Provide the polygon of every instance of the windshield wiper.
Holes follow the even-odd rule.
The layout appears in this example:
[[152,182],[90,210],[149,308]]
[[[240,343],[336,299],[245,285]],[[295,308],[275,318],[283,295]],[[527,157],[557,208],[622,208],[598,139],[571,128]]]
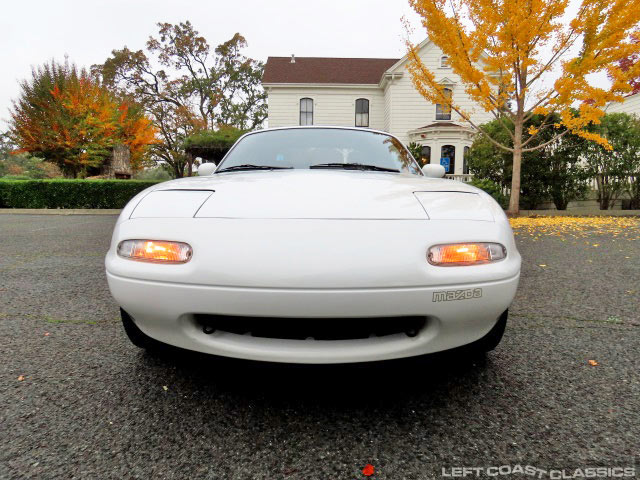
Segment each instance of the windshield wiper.
[[400,170],[396,169],[381,167],[373,165],[358,163],[326,163],[322,164],[311,165],[309,168],[312,169],[329,169],[340,168],[352,170],[365,170],[374,171],[395,172],[399,174]]
[[230,171],[257,170],[272,170],[287,169],[291,169],[294,167],[272,166],[264,165],[244,164],[240,164],[242,165],[237,165],[224,168],[216,171],[215,173],[220,173]]

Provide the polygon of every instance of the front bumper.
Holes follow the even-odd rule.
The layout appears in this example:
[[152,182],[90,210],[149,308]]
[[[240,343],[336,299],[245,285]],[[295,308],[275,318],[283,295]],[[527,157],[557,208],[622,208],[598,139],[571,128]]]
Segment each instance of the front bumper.
[[[229,287],[144,280],[117,275],[108,271],[107,278],[112,295],[145,334],[161,342],[183,348],[211,354],[262,361],[297,363],[341,363],[373,361],[407,357],[442,351],[471,343],[486,335],[514,298],[520,273],[502,280],[448,285],[440,287],[348,288],[334,289]],[[293,317],[322,318],[329,322],[348,317],[377,317],[426,316],[426,325],[415,338],[402,334],[353,340],[292,340],[261,338],[219,331],[206,335],[193,317],[197,314],[237,315],[263,317],[266,323],[270,317]]]

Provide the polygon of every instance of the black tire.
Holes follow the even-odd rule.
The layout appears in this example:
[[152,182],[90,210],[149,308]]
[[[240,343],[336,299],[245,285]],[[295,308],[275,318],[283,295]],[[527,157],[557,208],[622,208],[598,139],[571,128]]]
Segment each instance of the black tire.
[[125,312],[122,308],[120,309],[123,326],[129,340],[136,346],[140,348],[147,349],[157,348],[159,343],[141,331],[127,312]]
[[477,341],[469,345],[470,349],[475,353],[482,354],[492,351],[497,347],[504,335],[508,317],[508,309],[502,313],[494,327],[483,337]]

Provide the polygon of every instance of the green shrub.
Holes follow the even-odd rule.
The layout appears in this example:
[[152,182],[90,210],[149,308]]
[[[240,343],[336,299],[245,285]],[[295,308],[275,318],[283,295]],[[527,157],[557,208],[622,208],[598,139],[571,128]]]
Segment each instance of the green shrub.
[[30,156],[24,152],[19,154],[11,154],[4,155],[0,154],[0,176],[4,179],[17,179],[17,177],[23,177],[29,179],[62,178],[62,173],[58,167],[53,163],[45,161],[37,157]]
[[156,181],[158,182],[170,180],[172,179],[171,175],[165,167],[161,166],[156,167],[144,169],[134,174],[133,177],[135,180]]
[[123,208],[130,199],[141,191],[157,183],[153,181],[123,180],[73,180],[61,179],[39,180],[8,180],[0,179],[0,207],[5,208],[81,208],[114,209]]
[[185,138],[182,146],[187,150],[194,148],[223,148],[228,149],[247,131],[230,126],[222,126],[218,131],[208,130],[203,130],[196,133]]
[[421,145],[416,142],[412,142],[407,145],[407,148],[417,162],[422,165],[424,163],[421,161],[422,153],[422,145]]
[[472,185],[483,190],[494,198],[503,209],[507,208],[508,204],[508,198],[504,195],[502,191],[502,187],[497,183],[491,180],[487,179],[474,179],[469,183]]
[[218,163],[235,143],[246,131],[230,126],[221,126],[217,131],[207,130],[201,131],[188,137],[184,140],[182,145],[185,151],[193,158],[200,157],[208,161]]

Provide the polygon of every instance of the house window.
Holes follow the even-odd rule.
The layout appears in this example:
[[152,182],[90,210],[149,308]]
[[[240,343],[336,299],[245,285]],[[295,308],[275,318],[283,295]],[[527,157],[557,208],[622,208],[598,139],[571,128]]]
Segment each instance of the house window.
[[420,160],[422,164],[426,164],[430,163],[431,155],[431,147],[429,146],[423,146],[421,152]]
[[448,68],[450,67],[449,62],[449,57],[447,56],[442,56],[440,60],[441,66],[441,68]]
[[[436,120],[451,120],[451,108],[450,104],[436,104]],[[451,100],[452,94],[452,90],[445,87],[444,92],[444,96]]]
[[355,105],[355,127],[369,127],[369,100],[362,98],[356,100]]
[[463,152],[463,174],[469,174],[468,158],[468,154],[471,147],[465,146]]
[[[455,173],[455,146],[451,145],[445,145],[441,147],[441,157],[440,162],[445,168],[445,174],[451,174]],[[449,168],[446,167],[448,163]]]
[[309,98],[302,98],[300,101],[300,126],[309,125],[313,125],[313,99]]

